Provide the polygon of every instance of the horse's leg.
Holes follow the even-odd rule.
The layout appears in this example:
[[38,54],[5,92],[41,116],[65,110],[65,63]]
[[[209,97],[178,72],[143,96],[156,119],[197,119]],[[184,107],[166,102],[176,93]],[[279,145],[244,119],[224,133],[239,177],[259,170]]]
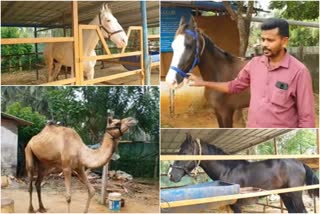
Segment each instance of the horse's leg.
[[220,128],[232,128],[233,124],[233,116],[234,110],[226,107],[222,107],[224,108],[218,108],[215,110],[219,125]]
[[70,167],[68,166],[64,167],[63,170],[64,178],[66,190],[66,198],[68,209],[68,213],[70,213],[71,194],[71,175],[72,171]]
[[41,184],[45,175],[46,175],[46,170],[44,166],[39,162],[38,165],[38,176],[35,183],[36,188],[37,192],[39,205],[39,209],[38,211],[42,213],[46,212],[47,210],[43,205],[42,199],[41,196]]
[[283,193],[285,194],[279,194],[284,204],[288,211],[288,213],[295,213],[294,205],[290,197],[288,197],[288,193]]
[[54,72],[52,76],[52,81],[55,80],[57,80],[57,77],[61,69],[62,65],[63,64],[57,63],[55,63],[55,67]]
[[307,213],[307,211],[304,205],[302,198],[302,193],[301,191],[299,192],[294,192],[288,193],[288,194],[291,199],[294,206],[294,209],[295,213]]
[[214,109],[215,113],[218,123],[219,127],[222,128],[223,126],[223,121],[221,116],[218,110],[216,109]]
[[48,69],[48,74],[47,81],[50,82],[52,81],[53,70],[54,68],[53,58],[49,57],[46,58],[46,62]]
[[85,171],[84,168],[81,168],[77,170],[78,176],[81,182],[87,187],[88,193],[88,197],[86,205],[84,212],[85,213],[89,212],[88,211],[88,210],[90,203],[91,200],[94,195],[95,191],[93,187],[91,185],[88,179],[86,173],[85,175]]
[[230,207],[233,211],[235,213],[241,213],[241,205],[239,203],[235,203],[235,204],[230,205]]

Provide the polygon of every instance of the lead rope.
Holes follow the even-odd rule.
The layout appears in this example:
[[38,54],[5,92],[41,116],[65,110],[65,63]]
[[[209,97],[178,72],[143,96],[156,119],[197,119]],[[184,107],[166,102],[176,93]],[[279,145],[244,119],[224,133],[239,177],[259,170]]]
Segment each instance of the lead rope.
[[[198,159],[197,164],[195,168],[194,176],[196,177],[199,171],[199,167],[201,160],[199,160]],[[201,157],[202,153],[202,149],[200,141],[199,137],[198,139],[197,137],[196,141],[199,148],[199,154]]]

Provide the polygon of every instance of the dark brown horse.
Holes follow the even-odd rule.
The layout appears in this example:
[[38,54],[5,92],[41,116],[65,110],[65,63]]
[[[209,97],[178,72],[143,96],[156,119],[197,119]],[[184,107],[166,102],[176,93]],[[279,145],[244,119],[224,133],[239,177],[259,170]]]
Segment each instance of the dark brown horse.
[[[226,160],[220,161],[210,160],[198,162],[199,161],[175,161],[170,170],[170,180],[174,182],[179,182],[183,176],[190,174],[193,169],[198,165],[204,170],[211,179],[216,180],[220,180],[225,182],[238,184],[242,187],[255,187],[267,190],[286,188],[308,185],[319,184],[319,180],[311,169],[306,165],[297,160],[291,159],[274,159],[254,162],[250,162],[243,160]],[[225,155],[225,152],[213,145],[208,144],[202,141],[193,140],[191,135],[187,134],[185,141],[181,145],[179,153],[181,155],[192,155],[201,153],[201,155]],[[303,203],[302,196],[302,191],[297,192],[291,192],[279,194],[285,205],[289,213],[303,213],[307,212]],[[241,212],[241,205],[247,203],[248,199],[241,199],[231,206],[234,212]],[[307,191],[311,197],[319,197],[319,189],[313,189]]]
[[[207,81],[224,82],[233,80],[248,61],[241,59],[230,54],[216,46],[210,38],[199,30],[193,18],[191,18],[189,24],[185,23],[183,16],[180,21],[180,25],[176,32],[176,37],[172,44],[173,50],[173,56],[170,68],[166,77],[166,81],[174,87],[182,86],[184,78],[188,77],[187,73],[191,72],[194,67],[198,64],[202,78]],[[220,127],[232,127],[233,123],[233,115],[235,110],[250,106],[249,105],[250,96],[248,90],[238,94],[229,94],[218,92],[214,90],[205,88],[205,96],[208,101],[214,110]]]

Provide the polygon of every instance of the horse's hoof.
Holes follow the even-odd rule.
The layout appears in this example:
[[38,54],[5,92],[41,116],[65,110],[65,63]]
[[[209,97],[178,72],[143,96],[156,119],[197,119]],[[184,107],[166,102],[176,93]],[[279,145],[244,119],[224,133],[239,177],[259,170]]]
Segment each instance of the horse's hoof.
[[35,213],[34,209],[33,208],[29,208],[28,211],[28,213]]
[[47,209],[43,208],[39,208],[38,211],[38,212],[43,213],[47,212]]

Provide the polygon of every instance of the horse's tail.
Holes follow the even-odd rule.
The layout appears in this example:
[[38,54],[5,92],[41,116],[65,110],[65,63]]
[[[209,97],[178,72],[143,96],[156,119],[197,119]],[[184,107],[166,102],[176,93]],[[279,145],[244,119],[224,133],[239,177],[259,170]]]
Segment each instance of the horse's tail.
[[[303,164],[305,169],[306,169],[306,174],[305,181],[307,185],[310,185],[319,184],[319,180],[315,173],[314,173],[310,167],[305,164]],[[319,189],[312,189],[308,190],[308,193],[310,197],[319,197]]]

